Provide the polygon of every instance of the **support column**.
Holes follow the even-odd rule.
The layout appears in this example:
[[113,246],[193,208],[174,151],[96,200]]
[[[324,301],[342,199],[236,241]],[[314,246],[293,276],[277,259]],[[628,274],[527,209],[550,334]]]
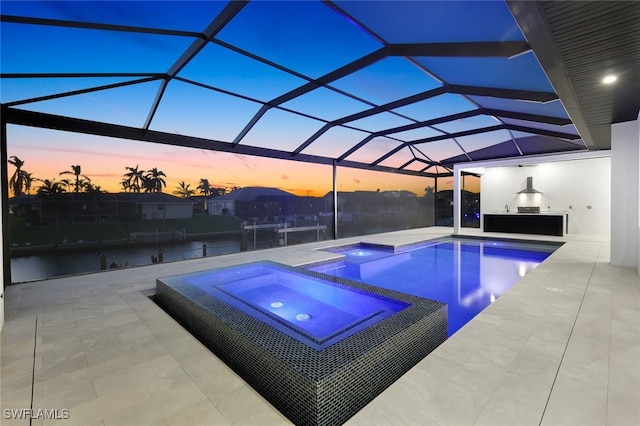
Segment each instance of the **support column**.
[[3,291],[11,282],[11,270],[10,257],[11,241],[9,217],[8,182],[8,164],[7,141],[7,122],[3,119],[0,125],[0,150],[1,154],[0,177],[0,185],[1,189],[0,198],[0,204],[2,212],[1,218],[2,224],[2,245],[1,252],[3,264],[2,271]]
[[433,207],[434,221],[433,226],[437,226],[438,222],[438,178],[437,175],[434,179],[435,183],[434,184],[434,198]]
[[453,231],[454,234],[458,234],[460,229],[461,209],[460,195],[461,187],[460,189],[461,179],[461,172],[459,166],[454,166],[454,172],[453,177],[454,181],[453,196],[453,224],[454,222]]
[[611,265],[639,268],[638,240],[640,231],[639,210],[640,178],[639,174],[640,154],[640,118],[639,120],[615,124],[611,128]]
[[333,162],[333,239],[336,240],[338,239],[338,204],[337,181],[337,164],[335,159]]
[[0,278],[3,284],[0,290],[0,331],[4,323],[4,301],[5,289],[11,282],[11,272],[10,253],[11,241],[9,221],[8,184],[8,173],[7,138],[7,128],[6,121],[2,119],[0,126],[0,150],[1,154],[0,177],[0,209],[1,207],[2,244],[0,244],[0,255],[2,258],[2,267],[0,270]]

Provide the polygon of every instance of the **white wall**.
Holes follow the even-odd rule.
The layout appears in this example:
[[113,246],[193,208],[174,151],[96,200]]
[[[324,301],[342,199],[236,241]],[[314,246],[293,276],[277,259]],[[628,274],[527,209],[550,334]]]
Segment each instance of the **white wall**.
[[[208,200],[208,213],[211,215],[220,215],[227,214],[232,216],[235,215],[235,201],[224,201]],[[226,214],[224,212],[226,208]]]
[[189,218],[193,217],[193,208],[191,204],[184,203],[172,204],[166,203],[168,204],[141,204],[141,212],[144,220],[161,219],[170,219]]
[[640,179],[638,168],[640,161],[640,118],[639,120],[612,125],[611,131],[612,139],[611,143],[612,159],[612,198],[611,205],[612,215],[611,238],[611,261],[613,265],[633,267],[640,270],[640,254],[638,250],[640,231],[639,215],[640,185]]
[[[598,236],[608,236],[610,232],[611,216],[611,157],[576,159],[564,161],[555,161],[527,164],[523,167],[511,166],[485,167],[481,180],[481,213],[504,212],[507,204],[512,213],[519,206],[539,205],[542,212],[569,212],[569,233]],[[516,193],[526,187],[526,177],[533,177],[533,188],[543,193],[538,199],[529,194],[524,199]]]

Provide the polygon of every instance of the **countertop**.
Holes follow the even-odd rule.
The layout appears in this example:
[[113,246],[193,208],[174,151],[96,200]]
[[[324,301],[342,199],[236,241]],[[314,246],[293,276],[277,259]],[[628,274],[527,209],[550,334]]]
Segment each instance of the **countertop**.
[[496,211],[488,213],[482,213],[485,215],[521,215],[519,216],[528,215],[533,215],[537,216],[542,215],[556,215],[556,216],[568,214],[570,212],[568,211],[542,211],[538,213],[528,213],[530,212],[525,213],[521,213],[516,211],[512,211],[510,210],[509,212],[501,211]]

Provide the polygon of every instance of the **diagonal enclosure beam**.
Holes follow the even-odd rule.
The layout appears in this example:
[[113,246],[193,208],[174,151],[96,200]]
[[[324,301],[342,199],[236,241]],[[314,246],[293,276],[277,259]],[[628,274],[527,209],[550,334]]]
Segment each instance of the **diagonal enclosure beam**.
[[411,164],[416,161],[419,161],[415,158],[411,158],[411,159],[407,161],[403,164],[398,167],[398,169],[403,169]]
[[100,86],[93,87],[85,89],[66,92],[50,95],[10,102],[2,105],[6,106],[17,106],[19,105],[49,100],[99,91],[139,84],[154,81],[159,79],[159,77],[150,77],[142,79]]
[[368,136],[360,142],[346,152],[338,158],[338,162],[345,159],[370,141],[375,137],[373,134]]
[[546,136],[562,139],[571,140],[577,140],[582,139],[580,135],[573,134],[554,131],[544,129],[540,129],[523,126],[508,124],[504,124],[503,128],[508,130],[517,131]]
[[332,127],[334,127],[330,124],[326,124],[321,128],[303,143],[297,148],[293,151],[292,155],[297,155],[313,142],[316,140]]
[[332,121],[332,124],[343,124],[371,116],[382,112],[386,112],[397,108],[425,100],[447,93],[445,86],[427,91],[379,106]]
[[472,95],[492,97],[511,99],[529,101],[539,102],[543,103],[553,101],[558,99],[558,96],[552,92],[545,92],[525,90],[494,88],[481,87],[464,85],[448,85],[448,92],[463,95]]
[[195,37],[194,38],[202,37],[202,33],[188,31],[172,30],[144,27],[98,23],[85,22],[51,19],[32,17],[27,17],[8,15],[0,15],[0,22],[18,23],[20,24],[39,25],[63,27],[99,30],[126,32],[140,33],[162,35]]
[[381,48],[354,61],[323,76],[278,97],[268,102],[271,106],[276,106],[295,98],[350,74],[366,67],[389,55],[387,48]]
[[[299,96],[303,95],[324,85],[350,74],[371,64],[387,56],[387,48],[382,48],[356,60],[316,80],[311,81],[266,103],[271,107],[278,106]],[[252,119],[249,124],[251,128],[264,113],[261,109]],[[245,130],[235,138],[234,143],[238,143],[245,136],[248,130],[245,126]],[[304,143],[293,152],[296,154],[303,150],[312,141],[308,141],[309,143]],[[321,133],[316,136],[316,140],[321,134]],[[324,131],[329,129],[323,127]]]
[[536,114],[525,113],[510,111],[491,109],[483,109],[479,110],[484,114],[499,117],[515,119],[542,123],[554,125],[563,126],[572,124],[571,120],[567,118],[562,118]]
[[389,46],[390,56],[420,56],[443,57],[510,57],[521,54],[530,50],[528,43],[521,41],[505,41],[503,42],[464,42],[442,43],[390,44]]
[[460,137],[468,136],[477,134],[490,132],[499,130],[503,130],[506,126],[502,125],[498,125],[469,130],[453,133],[448,133],[443,135],[420,139],[407,142],[407,144],[419,144],[432,142],[449,139],[454,139]]
[[248,1],[231,1],[209,25],[202,34],[202,38],[196,39],[185,51],[181,56],[170,68],[165,79],[159,88],[144,125],[144,129],[148,130],[162,98],[167,86],[168,82],[180,72],[206,45],[227,23],[247,5]]
[[115,73],[109,72],[107,73],[0,73],[0,78],[15,78],[17,79],[44,78],[50,79],[55,78],[110,78],[108,77],[116,78],[121,77],[125,78],[134,77],[150,77],[161,78],[166,75],[163,73]]
[[239,143],[260,119],[271,107],[267,105],[263,105],[260,109],[252,118],[249,122],[243,129],[236,137],[233,142],[233,145],[238,145]]
[[397,147],[393,149],[386,154],[379,158],[373,162],[371,164],[372,167],[376,166],[380,163],[393,155],[399,151],[407,146],[406,144],[402,144]]
[[375,136],[382,136],[421,128],[458,120],[475,116],[482,115],[481,109],[475,109],[433,119],[419,122],[375,132]]
[[569,140],[577,140],[582,138],[579,135],[529,127],[516,125],[504,124],[493,126],[446,134],[443,135],[420,139],[407,142],[410,145],[426,143],[449,139],[453,139],[461,137],[501,130],[510,130],[517,131]]

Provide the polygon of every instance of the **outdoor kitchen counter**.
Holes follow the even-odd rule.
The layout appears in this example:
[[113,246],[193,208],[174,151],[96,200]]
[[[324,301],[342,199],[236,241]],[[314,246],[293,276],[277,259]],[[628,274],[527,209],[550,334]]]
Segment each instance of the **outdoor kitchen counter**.
[[498,232],[515,233],[534,234],[558,236],[564,236],[568,231],[568,212],[550,212],[530,213],[508,212],[492,213],[483,214],[483,230],[486,232]]

